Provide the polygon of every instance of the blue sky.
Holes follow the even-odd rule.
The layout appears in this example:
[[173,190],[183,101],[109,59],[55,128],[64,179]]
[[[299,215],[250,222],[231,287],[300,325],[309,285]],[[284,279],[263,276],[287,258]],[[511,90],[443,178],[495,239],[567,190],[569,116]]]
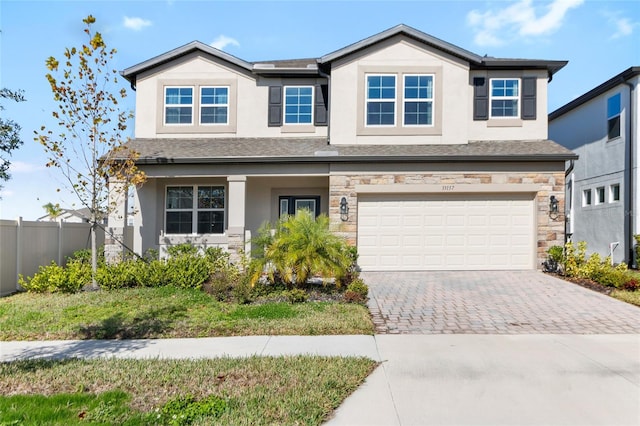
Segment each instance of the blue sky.
[[[549,112],[553,110],[631,66],[640,66],[640,0],[611,1],[573,0],[538,1],[534,0],[497,1],[286,1],[278,2],[256,1],[24,1],[0,0],[0,87],[23,90],[28,101],[20,104],[3,102],[5,115],[21,124],[24,144],[12,157],[12,179],[4,184],[0,206],[0,219],[14,219],[19,216],[31,221],[45,214],[42,205],[48,202],[58,203],[67,208],[79,208],[77,200],[62,189],[63,181],[57,169],[45,169],[46,158],[40,145],[33,141],[33,131],[43,125],[52,126],[51,112],[55,107],[46,76],[45,59],[50,56],[60,57],[66,47],[78,46],[84,41],[82,19],[91,13],[97,20],[94,29],[102,33],[107,45],[118,50],[113,67],[121,70],[194,40],[213,45],[247,61],[318,57],[399,24],[403,23],[478,54],[499,57],[568,60],[569,64],[555,76],[549,88]],[[129,90],[128,108],[133,109],[135,93]],[[129,128],[133,136],[133,122]]]

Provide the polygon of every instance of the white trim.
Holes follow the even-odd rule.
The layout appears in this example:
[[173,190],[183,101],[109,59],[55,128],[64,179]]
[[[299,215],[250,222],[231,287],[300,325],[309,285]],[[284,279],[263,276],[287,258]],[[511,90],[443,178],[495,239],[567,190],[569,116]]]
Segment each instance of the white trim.
[[[364,126],[370,128],[386,128],[397,127],[397,114],[398,92],[398,74],[392,73],[365,73],[365,92],[364,115]],[[394,99],[388,99],[384,98],[378,99],[370,99],[368,95],[369,92],[368,77],[394,77]],[[369,102],[386,103],[393,103],[394,107],[393,120],[393,124],[368,124],[368,106]]]
[[[163,220],[163,224],[162,228],[164,235],[176,236],[185,235],[226,235],[226,226],[228,218],[227,206],[228,204],[228,190],[226,185],[218,184],[166,184],[164,190]],[[223,212],[223,231],[220,233],[212,233],[198,234],[198,212]],[[198,208],[197,204],[198,200],[198,188],[202,187],[223,188],[224,208]],[[191,212],[191,224],[192,232],[187,234],[183,233],[167,233],[167,212]],[[179,187],[192,188],[192,208],[181,208],[167,209],[168,188],[177,188]]]
[[[283,110],[282,112],[283,126],[314,126],[315,101],[315,87],[312,85],[285,85],[283,88]],[[287,104],[286,99],[287,97],[286,92],[288,88],[300,89],[303,88],[311,88],[311,104],[310,123],[288,123],[286,120],[287,115],[286,110]],[[298,111],[298,117],[301,115]],[[298,103],[298,108],[300,105]]]
[[[402,118],[402,127],[414,128],[419,127],[434,127],[435,119],[435,98],[436,94],[435,79],[435,74],[431,73],[407,73],[402,75],[402,85],[399,97],[402,107],[401,120]],[[431,124],[405,124],[405,107],[407,102],[431,102]],[[405,98],[406,82],[406,77],[431,77],[431,98]]]
[[[606,195],[605,188],[604,186],[600,186],[595,188],[595,205],[605,204],[606,200]],[[600,199],[600,195],[602,195],[602,199]]]
[[[609,203],[619,203],[620,201],[620,186],[619,182],[614,184],[610,184],[609,187]],[[618,197],[616,200],[614,197],[614,187],[618,187]]]
[[[495,120],[508,119],[519,119],[521,116],[520,107],[521,109],[521,102],[522,82],[521,78],[513,77],[498,77],[494,78],[489,78],[489,119]],[[492,102],[495,100],[517,100],[516,111],[516,116],[493,116],[492,111]],[[493,82],[498,80],[505,81],[513,80],[518,82],[518,92],[517,96],[493,96]]]
[[[593,204],[593,197],[591,188],[587,189],[583,189],[582,192],[582,206],[585,207],[592,206]],[[588,196],[586,195],[589,194]]]
[[[199,96],[198,98],[199,102],[198,115],[198,123],[203,126],[224,126],[229,125],[230,106],[230,87],[227,85],[202,85],[198,87]],[[208,107],[216,107],[218,108],[225,107],[227,111],[226,116],[226,121],[223,123],[202,123],[202,109]],[[227,90],[227,102],[224,104],[203,104],[202,99],[202,89],[221,89],[223,88]]]
[[[163,87],[163,126],[191,126],[194,124],[195,102],[195,87],[191,85],[187,85],[183,86],[179,85],[167,85]],[[192,91],[192,100],[191,104],[167,104],[167,89],[185,89],[189,87]],[[180,108],[183,107],[191,107],[191,123],[167,123],[167,108]]]

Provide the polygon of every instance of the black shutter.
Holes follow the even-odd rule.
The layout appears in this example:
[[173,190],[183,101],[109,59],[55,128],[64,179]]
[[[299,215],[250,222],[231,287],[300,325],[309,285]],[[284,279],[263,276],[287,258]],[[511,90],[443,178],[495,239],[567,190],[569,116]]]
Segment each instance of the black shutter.
[[314,124],[317,126],[327,126],[328,122],[328,85],[316,85],[314,91],[315,89],[314,116]]
[[522,77],[522,94],[521,117],[524,120],[536,120],[536,91],[537,77]]
[[269,94],[268,117],[268,127],[277,127],[282,125],[282,86],[269,86]]
[[488,120],[489,116],[489,105],[488,88],[487,79],[483,77],[474,77],[473,81],[474,87],[473,120]]

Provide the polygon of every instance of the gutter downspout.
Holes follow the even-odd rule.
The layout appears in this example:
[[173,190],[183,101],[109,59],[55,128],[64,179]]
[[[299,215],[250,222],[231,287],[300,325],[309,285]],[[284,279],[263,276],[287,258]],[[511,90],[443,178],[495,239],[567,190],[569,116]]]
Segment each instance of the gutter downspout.
[[633,195],[634,187],[633,176],[634,178],[633,167],[634,163],[633,159],[634,151],[633,146],[634,124],[633,105],[635,88],[634,84],[630,83],[626,80],[622,82],[629,87],[629,107],[627,117],[629,117],[629,131],[627,136],[628,142],[628,182],[627,197],[628,215],[624,218],[626,219],[628,250],[628,266],[635,266],[634,245],[633,225],[634,199]]

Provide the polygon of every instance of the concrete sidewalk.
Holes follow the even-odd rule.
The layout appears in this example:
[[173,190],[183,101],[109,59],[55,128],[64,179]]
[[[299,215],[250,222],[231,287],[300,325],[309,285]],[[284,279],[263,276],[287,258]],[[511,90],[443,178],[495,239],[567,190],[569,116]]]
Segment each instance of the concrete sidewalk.
[[387,335],[365,336],[265,336],[189,339],[104,341],[0,342],[0,361],[39,357],[128,357],[193,358],[229,356],[315,354],[326,355],[365,356],[382,362],[361,387],[340,406],[327,425],[640,425],[640,335]]

